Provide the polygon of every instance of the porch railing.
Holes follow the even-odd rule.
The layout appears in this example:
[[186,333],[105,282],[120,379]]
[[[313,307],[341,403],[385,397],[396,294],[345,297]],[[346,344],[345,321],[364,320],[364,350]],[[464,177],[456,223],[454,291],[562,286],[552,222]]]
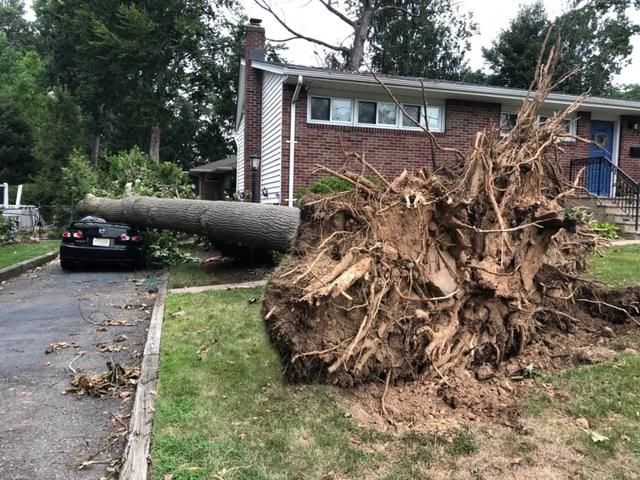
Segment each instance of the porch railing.
[[627,215],[631,217],[637,232],[640,222],[640,184],[605,157],[588,157],[590,158],[575,159],[570,161],[570,179],[573,183],[580,172],[583,168],[584,170],[579,180],[578,185],[596,196],[609,199]]

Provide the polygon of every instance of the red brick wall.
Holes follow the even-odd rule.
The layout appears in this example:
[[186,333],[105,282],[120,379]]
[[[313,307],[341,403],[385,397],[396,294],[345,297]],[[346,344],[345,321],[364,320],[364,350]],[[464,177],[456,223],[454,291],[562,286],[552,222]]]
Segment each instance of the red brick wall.
[[630,158],[630,147],[640,147],[640,131],[634,130],[630,128],[630,124],[636,123],[640,124],[640,119],[636,117],[628,117],[622,116],[621,121],[619,163],[620,168],[637,181],[640,181],[640,158]]
[[[244,56],[246,64],[245,104],[244,111],[245,130],[244,167],[244,188],[247,195],[252,191],[252,176],[250,161],[250,156],[255,154],[259,155],[261,148],[261,122],[262,100],[262,72],[251,67],[251,63],[250,56],[252,52],[263,50],[265,45],[265,32],[264,28],[250,24],[247,28],[245,43],[245,51]],[[259,183],[259,174],[256,179]]]
[[[365,153],[366,159],[388,177],[393,178],[406,168],[415,169],[426,165],[432,169],[434,165],[429,142],[422,132],[361,127],[315,124],[307,124],[307,95],[303,90],[298,100],[296,115],[296,137],[294,191],[327,174],[313,172],[315,164],[322,164],[334,169],[342,168],[344,162],[343,149]],[[445,132],[433,134],[443,147],[456,148],[464,153],[472,150],[475,133],[496,124],[500,121],[501,104],[496,103],[473,102],[457,100],[446,100]],[[290,109],[293,87],[285,85],[283,108],[282,175],[282,188],[281,197],[284,203],[288,196]],[[569,159],[588,156],[588,146],[579,142],[562,142],[564,167],[568,173]],[[436,151],[436,167],[445,167],[455,161],[454,153]],[[580,112],[577,133],[588,137],[590,118],[589,112]]]

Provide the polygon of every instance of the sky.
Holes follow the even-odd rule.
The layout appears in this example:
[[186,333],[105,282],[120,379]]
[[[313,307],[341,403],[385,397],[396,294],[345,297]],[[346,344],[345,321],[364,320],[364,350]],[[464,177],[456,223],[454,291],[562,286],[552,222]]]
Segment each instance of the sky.
[[[534,3],[535,0],[458,0],[459,8],[464,11],[471,11],[480,33],[471,39],[472,45],[467,57],[472,68],[486,70],[481,49],[491,45],[492,40],[496,39],[500,31],[508,26],[510,20],[515,17],[520,5]],[[330,43],[341,43],[349,33],[349,27],[330,13],[316,0],[270,0],[275,10],[285,18],[290,26],[306,35],[320,39]],[[286,42],[288,49],[284,56],[288,62],[305,65],[319,65],[322,52],[318,47],[303,40]],[[283,39],[291,36],[268,13],[258,7],[253,0],[241,0],[249,17],[262,18],[268,39]],[[613,80],[617,83],[640,83],[640,39],[637,35],[633,40],[634,50],[631,63]],[[558,0],[544,0],[545,7],[551,19],[562,13],[564,1]],[[640,22],[640,12],[634,11],[631,15],[636,22]]]

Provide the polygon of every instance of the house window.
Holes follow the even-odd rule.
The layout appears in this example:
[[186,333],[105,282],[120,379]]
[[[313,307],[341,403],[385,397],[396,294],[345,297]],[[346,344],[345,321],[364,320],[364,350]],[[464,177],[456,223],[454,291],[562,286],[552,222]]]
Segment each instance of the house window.
[[375,126],[381,128],[410,129],[418,129],[412,119],[422,125],[428,125],[429,130],[436,132],[444,132],[444,109],[440,106],[427,106],[426,115],[423,107],[417,105],[403,104],[404,114],[395,103],[389,102],[314,96],[310,96],[308,120],[312,122],[346,124],[366,126]]
[[[501,112],[501,134],[505,135],[513,129],[516,123],[518,114],[511,112]],[[565,119],[562,121],[566,131],[569,134],[576,134],[576,118],[571,119]],[[537,119],[537,124],[541,126],[553,116],[549,115],[539,115]],[[563,137],[562,141],[574,141],[574,139],[567,137]]]
[[517,120],[517,113],[503,112],[501,114],[500,126],[501,128],[501,133],[505,134],[511,131],[515,127]]
[[395,104],[391,103],[385,103],[381,102],[377,104],[377,123],[384,125],[396,125],[397,121],[397,108]]
[[444,131],[443,124],[442,111],[442,107],[427,106],[427,115],[428,127],[430,131],[435,131],[439,132]]
[[403,107],[407,115],[403,114],[402,123],[402,127],[416,127],[416,123],[420,123],[421,121],[420,115],[421,111],[421,107],[413,105],[404,105]]
[[351,123],[352,119],[353,102],[349,99],[344,99],[332,98],[331,101],[331,121],[342,122],[346,122]]
[[368,102],[362,101],[358,103],[358,123],[367,124],[376,124],[376,102]]
[[311,119],[316,120],[321,120],[330,121],[330,98],[312,97],[311,100]]
[[352,123],[353,103],[351,99],[320,97],[311,97],[310,103],[311,105],[311,120],[327,121],[343,123]]
[[[575,120],[569,119],[563,119],[562,122],[566,132],[569,134],[574,134],[575,132]],[[538,125],[542,125],[552,117],[548,116],[544,116],[540,115],[542,116],[538,116]]]

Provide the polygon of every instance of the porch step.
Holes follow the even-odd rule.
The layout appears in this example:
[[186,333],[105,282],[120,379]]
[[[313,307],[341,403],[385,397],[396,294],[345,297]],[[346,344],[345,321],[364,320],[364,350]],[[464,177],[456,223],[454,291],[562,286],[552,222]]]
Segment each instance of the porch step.
[[621,236],[626,239],[640,239],[640,229],[636,230],[636,226],[634,218],[626,213],[618,207],[613,199],[598,197],[585,198],[575,199],[570,203],[574,206],[586,207],[592,212],[593,218],[599,221],[613,223],[620,229]]

